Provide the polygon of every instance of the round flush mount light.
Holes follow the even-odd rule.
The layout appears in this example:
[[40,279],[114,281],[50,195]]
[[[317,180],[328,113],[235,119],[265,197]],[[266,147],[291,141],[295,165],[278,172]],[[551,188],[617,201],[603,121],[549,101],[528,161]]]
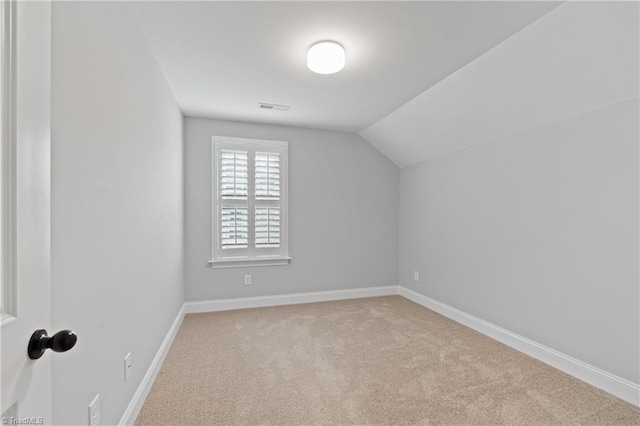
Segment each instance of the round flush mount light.
[[337,72],[344,68],[346,60],[345,50],[342,45],[334,41],[327,41],[318,42],[312,45],[307,52],[307,65],[310,70],[319,74],[332,74]]

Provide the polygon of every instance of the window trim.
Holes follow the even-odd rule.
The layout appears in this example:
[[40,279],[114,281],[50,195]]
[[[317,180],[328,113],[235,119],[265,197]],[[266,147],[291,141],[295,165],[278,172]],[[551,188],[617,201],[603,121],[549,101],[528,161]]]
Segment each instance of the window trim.
[[[208,264],[214,269],[222,268],[288,265],[292,259],[289,254],[289,243],[288,222],[289,218],[288,205],[288,142],[281,141],[221,136],[211,136],[211,143],[211,237],[211,259]],[[219,161],[218,155],[225,146],[229,147],[243,145],[247,147],[249,159],[249,193],[247,204],[249,215],[249,247],[243,256],[220,256],[221,250],[218,237],[219,229],[219,201],[218,197]],[[260,151],[260,148],[276,150],[281,154],[281,198],[280,202],[281,216],[280,242],[281,246],[280,253],[274,255],[271,249],[271,254],[261,255],[256,255],[256,251],[262,250],[255,248],[254,222],[255,208],[255,194],[254,190],[255,170],[254,164],[256,151]]]

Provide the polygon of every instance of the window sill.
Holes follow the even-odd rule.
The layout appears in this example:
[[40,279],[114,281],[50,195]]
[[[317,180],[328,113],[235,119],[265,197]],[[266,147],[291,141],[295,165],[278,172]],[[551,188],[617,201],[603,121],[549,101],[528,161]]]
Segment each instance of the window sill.
[[249,267],[274,266],[281,266],[290,265],[292,258],[290,257],[278,257],[276,258],[263,258],[241,259],[212,260],[208,262],[212,269],[234,268]]

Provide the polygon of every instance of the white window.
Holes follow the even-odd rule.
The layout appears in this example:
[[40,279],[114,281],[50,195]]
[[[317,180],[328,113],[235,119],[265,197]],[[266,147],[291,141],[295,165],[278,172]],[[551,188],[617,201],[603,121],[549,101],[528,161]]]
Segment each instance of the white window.
[[213,136],[212,141],[212,167],[213,257],[211,263],[212,267],[260,266],[289,264],[290,259],[288,249],[288,207],[287,198],[288,142],[222,137]]

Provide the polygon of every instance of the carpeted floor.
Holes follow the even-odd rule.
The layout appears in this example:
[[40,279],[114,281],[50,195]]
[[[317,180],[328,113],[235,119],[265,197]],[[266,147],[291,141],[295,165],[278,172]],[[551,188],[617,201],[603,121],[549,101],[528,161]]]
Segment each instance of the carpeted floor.
[[136,425],[256,425],[421,424],[548,425],[573,424],[640,425],[640,409],[399,296],[187,315],[137,419]]

